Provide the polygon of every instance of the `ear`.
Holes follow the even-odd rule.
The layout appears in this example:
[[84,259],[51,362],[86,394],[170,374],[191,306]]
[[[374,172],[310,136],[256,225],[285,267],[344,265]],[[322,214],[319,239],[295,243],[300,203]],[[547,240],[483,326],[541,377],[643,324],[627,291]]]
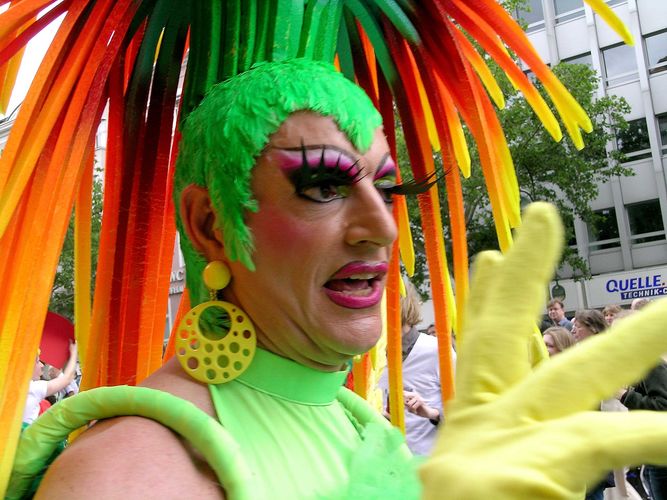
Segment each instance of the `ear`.
[[193,246],[197,251],[204,255],[207,261],[220,260],[225,260],[224,246],[221,232],[215,228],[216,215],[212,206],[208,190],[200,186],[192,184],[183,189],[181,194],[180,207],[181,218],[185,231]]

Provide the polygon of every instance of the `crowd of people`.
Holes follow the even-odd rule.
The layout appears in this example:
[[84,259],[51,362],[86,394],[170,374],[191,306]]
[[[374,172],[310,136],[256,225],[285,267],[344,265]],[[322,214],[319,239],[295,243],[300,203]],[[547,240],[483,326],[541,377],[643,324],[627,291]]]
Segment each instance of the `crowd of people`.
[[[544,342],[551,357],[579,344],[591,337],[603,333],[616,322],[621,321],[649,304],[650,299],[644,298],[634,299],[628,308],[624,308],[617,304],[609,304],[600,310],[594,309],[586,309],[577,311],[571,320],[566,317],[564,301],[559,298],[554,298],[547,303],[548,320],[542,322],[542,333]],[[667,411],[667,353],[658,366],[652,369],[645,378],[633,385],[619,389],[614,398],[600,403],[600,411],[621,411],[644,410]],[[643,479],[639,481],[630,481],[642,497],[654,500],[667,500],[667,468],[646,464],[643,468]],[[587,492],[586,498],[592,500],[602,499],[604,490],[613,487],[621,488],[623,495],[627,496],[627,488],[626,479],[622,471],[615,471],[599,484]],[[631,477],[632,471],[627,476]]]

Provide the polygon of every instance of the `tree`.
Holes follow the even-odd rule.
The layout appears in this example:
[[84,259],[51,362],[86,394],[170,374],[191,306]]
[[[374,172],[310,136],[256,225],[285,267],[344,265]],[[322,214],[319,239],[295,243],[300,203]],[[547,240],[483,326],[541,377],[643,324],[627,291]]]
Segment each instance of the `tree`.
[[[74,213],[70,219],[61,254],[52,290],[49,310],[73,320],[74,314]],[[103,184],[100,173],[96,170],[93,181],[91,229],[91,264],[92,268],[91,295],[94,289],[94,281],[97,261],[102,214],[103,196]]]
[[[497,111],[512,154],[520,191],[522,204],[540,200],[552,203],[558,207],[566,227],[566,242],[574,239],[573,222],[577,216],[587,223],[594,223],[596,217],[589,205],[598,196],[598,186],[616,176],[634,175],[632,170],[622,165],[622,154],[615,150],[607,152],[607,144],[615,139],[617,133],[628,128],[623,116],[631,110],[625,99],[615,96],[596,97],[598,77],[588,65],[561,63],[552,69],[586,111],[594,124],[594,131],[584,137],[586,147],[578,152],[567,136],[559,144],[553,140],[523,97],[512,86],[498,68],[491,66],[506,98],[506,109]],[[472,164],[472,175],[462,181],[468,233],[468,249],[471,256],[484,249],[498,248],[488,197],[474,140],[466,129]],[[573,267],[575,279],[582,279],[591,276],[586,264],[572,248],[566,248],[561,263]],[[427,287],[427,272],[424,253],[420,240],[416,238],[417,263],[414,281],[423,292]],[[415,199],[409,203],[411,220],[415,234],[420,234],[418,212]],[[405,147],[402,143],[399,147],[399,164],[408,165]],[[441,198],[446,235],[447,229],[446,198],[443,192]],[[536,82],[537,89],[545,96],[541,83]],[[441,168],[440,154],[435,154],[436,159]]]

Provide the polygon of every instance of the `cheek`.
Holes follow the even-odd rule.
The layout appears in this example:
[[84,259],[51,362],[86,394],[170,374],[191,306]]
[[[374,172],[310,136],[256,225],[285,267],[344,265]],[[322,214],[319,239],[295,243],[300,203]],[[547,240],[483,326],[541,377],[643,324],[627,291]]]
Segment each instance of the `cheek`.
[[[309,244],[316,232],[313,228],[302,220],[291,217],[276,211],[271,212],[269,208],[266,214],[253,221],[253,231],[255,238],[257,248],[262,248],[262,252],[256,253],[259,255],[265,255],[270,254],[282,256],[284,258],[304,250]],[[266,252],[267,247],[270,251]]]

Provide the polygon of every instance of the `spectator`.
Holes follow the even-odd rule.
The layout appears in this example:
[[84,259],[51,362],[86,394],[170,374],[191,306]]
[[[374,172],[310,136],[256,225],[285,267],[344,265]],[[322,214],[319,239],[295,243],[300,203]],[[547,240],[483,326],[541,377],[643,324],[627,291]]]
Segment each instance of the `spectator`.
[[565,313],[564,307],[564,303],[558,298],[554,298],[548,302],[547,307],[548,315],[552,322],[554,326],[559,326],[565,328],[569,331],[573,330],[572,329],[572,322],[566,318]]
[[592,309],[593,310],[581,310],[576,313],[572,330],[572,333],[577,343],[582,341],[605,330],[608,326],[603,315],[600,311]]
[[631,310],[639,310],[645,307],[650,301],[650,299],[646,298],[637,298],[632,300],[631,306]]
[[[49,397],[53,399],[52,404],[68,397],[78,394],[79,390],[79,387],[75,376],[73,376],[71,382],[66,387]],[[58,367],[50,365],[45,365],[44,374],[46,376],[42,377],[46,380],[53,380],[63,375],[63,372]],[[76,376],[76,369],[75,374]]]
[[[442,416],[442,407],[437,338],[418,331],[415,326],[421,322],[421,305],[417,291],[411,283],[406,282],[406,297],[401,299],[402,343],[403,366],[404,404],[407,411],[405,418],[406,441],[411,451],[416,455],[428,455],[434,445],[438,427]],[[387,375],[385,371],[379,385],[387,391]]]
[[[640,410],[667,411],[667,361],[664,354],[658,365],[650,371],[644,379],[634,385],[619,391],[617,397],[622,404],[630,410]],[[667,468],[646,464],[645,471],[652,500],[667,500]]]
[[[594,309],[588,310],[581,310],[577,312],[574,319],[572,332],[577,344],[606,330],[608,325],[602,312]],[[626,490],[627,486],[623,480],[623,471],[609,472],[605,478],[601,482],[594,486],[588,488],[586,494],[586,500],[603,500],[604,496],[604,490],[608,488],[614,488],[616,485],[615,477],[621,479],[622,483],[619,489]],[[618,408],[612,408],[604,401],[600,403],[600,410],[605,411],[614,411]]]
[[543,332],[543,339],[549,353],[550,357],[555,355],[574,345],[575,344],[575,340],[573,336],[566,328],[560,327],[550,327]]
[[30,382],[28,395],[25,406],[22,420],[24,426],[30,425],[38,416],[40,411],[40,402],[46,398],[65,388],[74,378],[77,355],[76,344],[70,344],[70,357],[62,374],[56,378],[48,381],[40,379],[43,368],[43,364],[37,356],[36,358],[32,378]]
[[615,304],[611,304],[606,306],[605,306],[602,312],[604,316],[605,320],[609,326],[611,326],[617,314],[623,310],[619,305]]

